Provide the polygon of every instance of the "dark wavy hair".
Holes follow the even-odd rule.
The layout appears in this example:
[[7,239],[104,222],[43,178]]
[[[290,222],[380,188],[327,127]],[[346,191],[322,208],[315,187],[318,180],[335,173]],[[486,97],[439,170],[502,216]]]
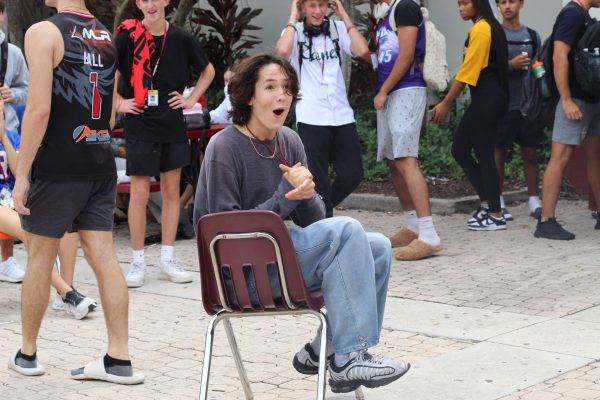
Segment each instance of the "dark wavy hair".
[[478,14],[482,18],[491,26],[492,48],[498,74],[502,84],[506,88],[508,88],[508,72],[507,68],[508,62],[508,52],[506,36],[501,24],[496,18],[488,0],[472,0],[474,6]]
[[240,125],[244,125],[248,123],[252,114],[252,108],[249,103],[255,94],[255,86],[258,81],[260,71],[266,66],[273,64],[279,65],[283,73],[288,80],[288,89],[293,98],[291,108],[293,108],[296,101],[300,99],[299,94],[299,82],[296,72],[290,63],[282,57],[265,54],[259,54],[243,60],[233,68],[234,75],[229,82],[228,88],[232,109],[230,113],[234,124]]

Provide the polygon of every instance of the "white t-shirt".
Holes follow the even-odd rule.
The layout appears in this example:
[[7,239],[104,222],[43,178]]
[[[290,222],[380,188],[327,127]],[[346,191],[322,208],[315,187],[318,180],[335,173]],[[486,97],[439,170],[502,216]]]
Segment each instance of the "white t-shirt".
[[[326,35],[322,35],[312,38],[312,57],[309,56],[309,37],[305,34],[306,42],[303,46],[304,50],[304,56],[302,64],[300,80],[300,93],[303,99],[296,104],[296,120],[303,123],[321,126],[339,126],[355,122],[354,115],[347,98],[344,79],[333,41]],[[336,25],[339,37],[340,52],[352,57],[350,49],[350,37],[342,21],[333,21]],[[289,60],[297,72],[300,72],[297,37],[295,32],[293,50]],[[326,85],[326,98],[319,99],[318,91],[322,90],[321,83]]]

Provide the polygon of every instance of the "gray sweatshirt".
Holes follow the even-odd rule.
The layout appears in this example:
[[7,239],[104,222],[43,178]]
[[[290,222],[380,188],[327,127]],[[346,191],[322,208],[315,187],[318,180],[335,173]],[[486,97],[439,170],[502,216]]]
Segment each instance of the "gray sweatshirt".
[[[28,87],[28,70],[21,50],[16,46],[9,43],[8,48],[7,68],[4,82],[11,90],[13,99],[12,103],[6,103],[5,108],[6,130],[17,131],[19,126],[18,118],[12,105],[25,105],[27,97]],[[6,40],[5,33],[0,30],[0,44]]]
[[[226,211],[259,209],[273,211],[283,218],[291,217],[296,224],[303,227],[324,218],[325,210],[323,202],[319,196],[300,201],[292,201],[285,198],[285,194],[294,188],[284,177],[279,167],[280,161],[275,157],[268,159],[259,156],[257,152],[265,156],[273,154],[258,141],[251,139],[232,126],[212,137],[207,147],[197,187],[194,208],[194,225],[196,229],[198,219],[206,214]],[[286,159],[291,166],[298,162],[307,165],[305,152],[298,134],[285,126],[278,131],[278,140],[283,154],[277,149],[277,155],[282,159]],[[275,140],[264,142],[271,149],[278,147]]]

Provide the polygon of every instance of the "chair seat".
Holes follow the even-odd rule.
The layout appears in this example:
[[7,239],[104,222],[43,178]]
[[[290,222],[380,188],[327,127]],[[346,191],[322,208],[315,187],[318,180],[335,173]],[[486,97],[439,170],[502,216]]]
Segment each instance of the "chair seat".
[[[117,185],[117,193],[130,193],[131,189],[131,184],[129,183],[121,183]],[[160,182],[156,181],[151,181],[149,186],[149,190],[151,193],[160,191]]]

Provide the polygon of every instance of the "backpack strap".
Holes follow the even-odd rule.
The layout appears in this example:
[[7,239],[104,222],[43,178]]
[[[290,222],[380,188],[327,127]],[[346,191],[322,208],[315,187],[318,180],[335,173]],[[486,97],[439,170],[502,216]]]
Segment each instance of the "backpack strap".
[[4,85],[7,68],[8,52],[8,41],[5,37],[5,39],[0,46],[0,86]]
[[526,27],[532,42],[532,57],[536,56],[539,49],[538,48],[538,43],[537,38],[538,36],[536,31],[528,27]]
[[329,34],[330,38],[334,44],[335,50],[338,57],[339,64],[340,66],[342,65],[341,58],[341,52],[339,42],[339,35],[335,21],[330,21],[329,30]]
[[299,66],[298,74],[300,79],[301,75],[301,71],[303,59],[304,47],[306,44],[306,37],[304,33],[304,21],[300,21],[295,23],[295,29],[297,37],[297,42],[299,58],[298,60]]

